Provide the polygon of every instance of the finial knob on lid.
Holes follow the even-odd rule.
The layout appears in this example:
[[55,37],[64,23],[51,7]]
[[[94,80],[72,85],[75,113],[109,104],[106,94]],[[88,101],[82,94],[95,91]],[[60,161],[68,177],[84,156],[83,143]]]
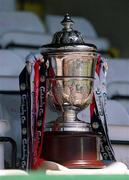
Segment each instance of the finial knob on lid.
[[62,46],[63,45],[68,45],[83,44],[85,43],[81,34],[81,33],[75,30],[73,30],[72,26],[74,22],[71,19],[70,15],[67,13],[64,17],[64,18],[61,22],[61,24],[65,27],[60,31],[55,33],[52,41],[52,44],[57,44]]
[[72,21],[70,15],[67,13],[64,18],[61,22],[61,24],[65,27],[63,29],[67,31],[71,31],[72,30],[72,26],[74,22]]

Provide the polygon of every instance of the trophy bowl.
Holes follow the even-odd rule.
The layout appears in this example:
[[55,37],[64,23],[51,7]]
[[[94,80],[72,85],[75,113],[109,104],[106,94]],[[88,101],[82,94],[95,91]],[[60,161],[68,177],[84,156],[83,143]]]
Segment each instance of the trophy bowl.
[[96,54],[86,53],[88,52],[85,52],[81,53],[68,53],[62,57],[56,55],[53,59],[56,68],[54,72],[54,77],[50,77],[49,83],[50,88],[48,89],[51,91],[48,95],[53,97],[49,98],[52,100],[51,104],[57,105],[62,107],[63,108],[66,106],[72,107],[81,110],[88,106],[91,102],[92,93],[94,76],[95,69],[97,58]]
[[62,56],[58,54],[48,56],[50,60],[51,58],[51,66],[52,64],[53,73],[48,73],[53,75],[49,76],[48,76],[47,80],[48,92],[48,101],[50,105],[51,106],[55,107],[56,110],[59,110],[63,112],[62,117],[62,119],[68,122],[71,121],[77,120],[77,113],[88,106],[91,103],[93,91],[93,85],[95,68],[97,60],[97,53],[85,52],[69,52],[71,53],[66,53]]

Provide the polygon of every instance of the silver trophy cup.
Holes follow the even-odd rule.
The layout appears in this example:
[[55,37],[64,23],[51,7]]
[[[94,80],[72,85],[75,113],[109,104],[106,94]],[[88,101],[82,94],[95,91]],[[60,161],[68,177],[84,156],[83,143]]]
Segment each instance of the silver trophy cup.
[[60,32],[55,33],[51,44],[45,45],[42,47],[41,52],[43,55],[46,62],[49,66],[47,75],[46,79],[47,83],[47,104],[61,114],[57,119],[53,119],[53,121],[45,123],[45,131],[43,145],[43,151],[42,155],[45,160],[49,161],[53,161],[61,164],[68,167],[73,168],[81,168],[90,167],[94,168],[103,166],[100,160],[100,140],[99,136],[92,131],[90,123],[85,122],[78,119],[77,114],[85,108],[90,104],[92,100],[95,71],[98,56],[96,46],[90,44],[86,44],[83,39],[80,33],[72,29],[73,22],[67,13],[62,22],[63,28]]

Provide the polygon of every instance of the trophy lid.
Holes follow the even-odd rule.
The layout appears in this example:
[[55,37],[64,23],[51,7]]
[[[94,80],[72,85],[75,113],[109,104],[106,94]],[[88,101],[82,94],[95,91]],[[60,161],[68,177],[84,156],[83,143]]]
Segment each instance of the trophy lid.
[[71,18],[68,13],[67,13],[64,18],[61,22],[62,26],[63,24],[63,29],[60,31],[55,33],[53,37],[52,43],[51,44],[43,45],[42,48],[44,48],[40,51],[45,52],[58,52],[64,51],[62,52],[79,51],[85,51],[96,52],[97,50],[96,46],[93,44],[85,43],[85,42],[80,32],[73,30],[73,26],[74,22],[71,19]]

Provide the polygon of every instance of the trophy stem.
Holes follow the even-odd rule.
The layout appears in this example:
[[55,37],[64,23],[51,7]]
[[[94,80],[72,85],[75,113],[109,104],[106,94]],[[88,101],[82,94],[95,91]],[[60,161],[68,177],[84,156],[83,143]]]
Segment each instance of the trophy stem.
[[63,115],[63,120],[66,122],[72,122],[76,120],[77,118],[77,114],[76,110],[72,109],[71,110],[69,106],[69,110],[68,108],[64,110]]

